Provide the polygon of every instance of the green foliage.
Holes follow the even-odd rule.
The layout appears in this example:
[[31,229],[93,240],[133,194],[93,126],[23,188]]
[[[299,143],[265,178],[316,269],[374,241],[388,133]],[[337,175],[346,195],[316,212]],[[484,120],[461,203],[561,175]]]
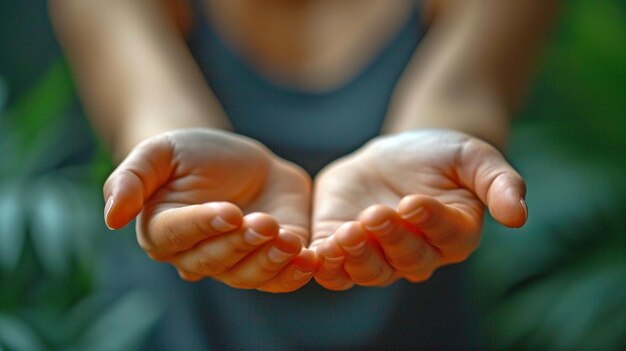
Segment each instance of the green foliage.
[[623,2],[613,1],[592,1],[572,0],[563,4],[561,19],[546,53],[536,85],[533,90],[529,105],[523,116],[529,123],[541,125],[552,138],[558,138],[561,147],[571,149],[590,157],[600,154],[604,158],[609,158],[626,164],[626,154],[622,152],[625,146],[626,124],[626,100],[624,96],[624,88],[626,84],[626,71],[623,67],[626,56],[626,10]]
[[618,172],[619,167],[600,160],[574,160],[573,155],[551,146],[553,142],[541,140],[542,130],[523,128],[516,132],[511,151],[512,158],[526,179],[529,187],[527,199],[530,211],[529,221],[524,228],[515,230],[501,228],[492,221],[487,223],[483,245],[472,259],[476,298],[484,312],[486,340],[494,349],[615,350],[625,346],[626,285],[626,242],[623,235],[626,224],[626,186],[626,174]]
[[514,132],[509,154],[511,159],[527,180],[528,187],[529,223],[521,230],[505,230],[491,221],[487,223],[483,243],[471,261],[475,285],[475,297],[483,312],[485,344],[492,349],[605,350],[626,349],[626,239],[624,235],[626,226],[626,100],[623,96],[626,76],[622,61],[626,58],[624,5],[616,1],[591,2],[587,1],[570,1],[563,5],[563,12],[554,39],[550,44],[529,104]]
[[98,238],[105,229],[101,220],[102,202],[99,192],[102,176],[112,168],[109,158],[100,147],[87,162],[76,156],[90,146],[84,142],[90,138],[77,138],[78,133],[90,132],[76,127],[75,96],[65,61],[58,59],[38,83],[12,106],[4,111],[7,92],[6,84],[0,84],[0,148],[3,152],[0,164],[0,350],[131,350],[136,348],[149,330],[160,318],[162,311],[149,292],[131,291],[109,304],[101,297],[93,277],[98,263]]
[[[624,89],[626,74],[623,64],[626,53],[626,13],[622,1],[564,1],[562,17],[547,51],[528,106],[515,130],[509,156],[528,181],[530,218],[524,229],[507,230],[488,220],[483,245],[470,260],[476,297],[483,319],[485,345],[491,349],[613,350],[626,348],[626,236],[626,130]],[[130,350],[139,348],[147,334],[163,313],[156,298],[147,291],[130,291],[114,299],[105,298],[93,278],[100,263],[99,237],[105,231],[101,218],[102,204],[99,189],[103,178],[112,167],[105,149],[96,144],[94,154],[86,158],[75,157],[97,138],[79,136],[90,131],[76,127],[75,94],[65,61],[57,60],[27,94],[8,107],[8,83],[0,78],[0,350]]]

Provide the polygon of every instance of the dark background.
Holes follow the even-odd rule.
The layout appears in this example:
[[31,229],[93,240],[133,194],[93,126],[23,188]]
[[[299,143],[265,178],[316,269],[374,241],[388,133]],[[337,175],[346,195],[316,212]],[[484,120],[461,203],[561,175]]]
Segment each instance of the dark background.
[[[480,313],[484,347],[498,349],[609,350],[626,349],[626,73],[626,5],[618,0],[594,1],[573,0],[563,4],[561,18],[547,46],[525,108],[518,114],[508,152],[509,158],[527,180],[530,220],[522,230],[502,229],[489,218],[481,248],[470,258],[472,297]],[[111,251],[119,250],[119,260],[130,263],[146,259],[134,243],[131,227],[121,234],[108,232],[102,221],[101,184],[112,167],[107,152],[98,145],[77,100],[68,69],[48,25],[45,2],[33,0],[19,1],[1,0],[0,5],[0,350],[124,350],[141,348],[159,323],[164,323],[163,293],[154,285],[135,286],[121,271],[115,284],[102,279],[111,265]]]

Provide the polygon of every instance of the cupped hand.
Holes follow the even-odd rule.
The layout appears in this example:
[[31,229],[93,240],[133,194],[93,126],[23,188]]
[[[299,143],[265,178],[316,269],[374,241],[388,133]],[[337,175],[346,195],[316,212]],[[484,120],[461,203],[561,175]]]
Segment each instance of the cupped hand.
[[105,208],[105,220],[110,229],[122,228],[137,216],[136,231],[139,244],[155,260],[168,262],[175,266],[183,279],[192,280],[211,277],[236,288],[251,288],[274,292],[285,292],[297,289],[309,281],[318,263],[314,252],[305,248],[309,241],[310,178],[301,168],[277,157],[256,141],[227,132],[201,129],[191,129],[168,132],[146,140],[137,146],[109,177],[104,186]]
[[414,282],[426,280],[440,266],[465,260],[479,244],[485,205],[497,221],[508,227],[520,227],[526,222],[525,186],[521,177],[492,145],[462,133],[445,130],[423,130],[375,138],[358,151],[327,166],[316,178],[314,191],[312,248],[316,250],[321,263],[315,274],[316,281],[327,288],[335,290],[347,289],[355,284],[366,286],[385,286],[401,278]]

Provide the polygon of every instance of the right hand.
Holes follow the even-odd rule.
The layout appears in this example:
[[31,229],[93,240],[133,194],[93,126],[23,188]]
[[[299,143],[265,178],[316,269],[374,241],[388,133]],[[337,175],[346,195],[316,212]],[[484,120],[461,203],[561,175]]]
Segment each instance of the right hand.
[[168,262],[175,266],[183,279],[194,281],[208,276],[234,287],[276,292],[284,292],[296,290],[308,282],[317,265],[315,253],[308,249],[311,178],[301,168],[276,156],[259,143],[248,138],[223,131],[204,129],[187,129],[164,133],[146,140],[136,147],[108,178],[104,186],[105,208],[105,221],[110,228],[117,229],[126,225],[137,216],[136,231],[139,244],[153,260]]

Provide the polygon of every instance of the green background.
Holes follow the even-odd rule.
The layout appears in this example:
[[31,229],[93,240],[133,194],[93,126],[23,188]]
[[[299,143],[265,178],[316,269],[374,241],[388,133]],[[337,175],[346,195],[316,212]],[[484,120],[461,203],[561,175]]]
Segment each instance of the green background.
[[[530,220],[523,229],[504,229],[488,219],[482,246],[470,259],[472,296],[481,317],[482,342],[487,349],[615,350],[626,349],[626,106],[626,6],[621,1],[575,1],[563,2],[561,17],[543,55],[526,106],[516,120],[508,152],[511,161],[527,180]],[[164,314],[158,291],[121,284],[114,288],[100,282],[108,263],[104,248],[122,246],[138,252],[133,243],[132,230],[117,236],[103,226],[100,187],[112,166],[107,153],[98,145],[79,105],[69,72],[47,22],[45,2],[27,0],[23,1],[0,1],[0,350],[130,350],[142,347]]]

